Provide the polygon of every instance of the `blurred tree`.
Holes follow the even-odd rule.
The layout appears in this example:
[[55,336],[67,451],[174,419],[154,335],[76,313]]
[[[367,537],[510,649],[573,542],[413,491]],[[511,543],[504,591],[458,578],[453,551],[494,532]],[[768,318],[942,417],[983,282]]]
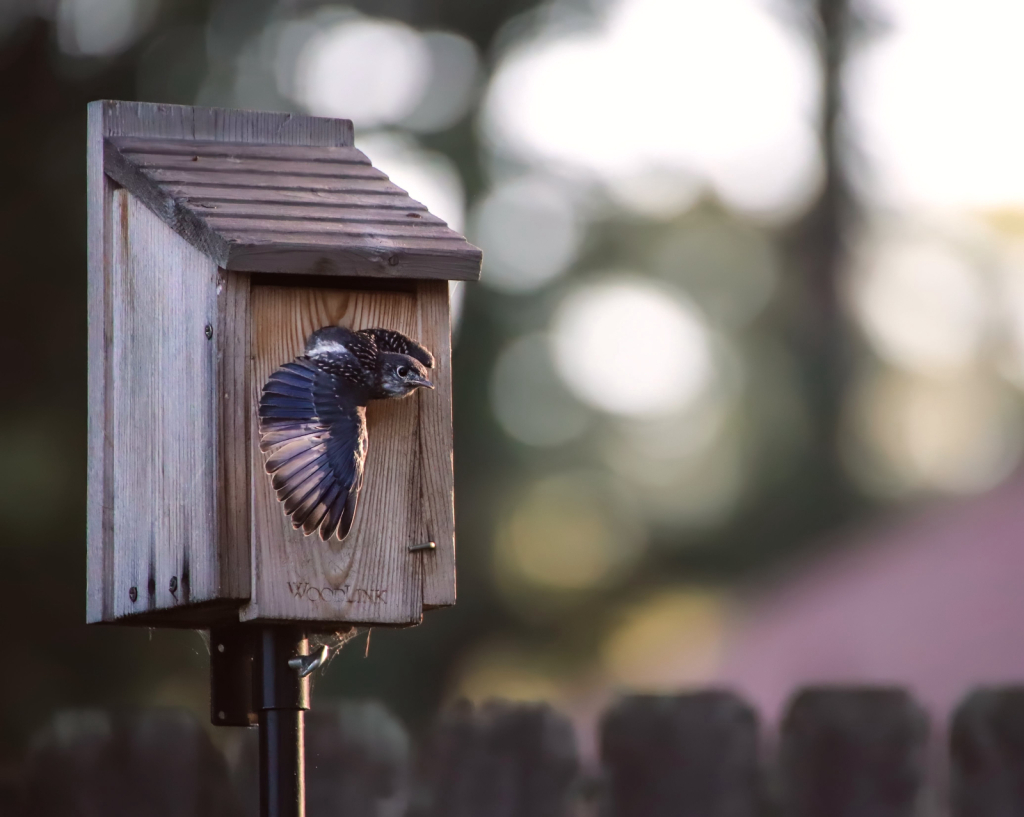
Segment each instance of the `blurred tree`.
[[[85,105],[91,99],[108,98],[194,103],[201,91],[215,96],[233,83],[238,54],[275,14],[312,9],[318,4],[264,0],[191,0],[162,4],[153,23],[128,49],[109,57],[69,56],[58,48],[56,14],[41,15],[38,10],[68,6],[17,0],[14,13],[0,12],[0,229],[5,311],[0,327],[5,399],[0,407],[0,494],[0,646],[7,669],[0,678],[0,762],[14,762],[28,733],[59,707],[157,701],[205,708],[205,653],[196,635],[84,627],[85,323]],[[820,196],[802,221],[785,235],[787,312],[766,319],[765,334],[785,336],[800,373],[814,433],[803,460],[779,479],[767,480],[727,523],[701,532],[662,531],[647,563],[615,591],[620,595],[670,579],[735,578],[771,563],[863,508],[840,466],[835,446],[851,345],[838,309],[836,283],[857,211],[839,158],[840,76],[848,45],[858,25],[847,0],[819,0],[807,10],[822,66],[824,101],[820,114],[825,176]],[[343,652],[320,684],[320,692],[372,693],[407,720],[422,723],[438,703],[457,658],[482,638],[529,628],[500,602],[492,582],[490,545],[502,503],[524,479],[578,464],[585,454],[572,446],[538,453],[506,438],[490,415],[488,384],[496,356],[507,339],[536,325],[549,312],[546,297],[516,297],[470,287],[455,359],[460,586],[458,608],[431,615],[414,639],[402,633],[374,634],[370,662],[362,659],[362,643]],[[538,0],[355,0],[358,10],[425,28],[446,28],[467,36],[487,58],[505,25],[539,5]],[[609,596],[596,594],[551,623],[528,630],[538,641],[562,644],[567,655],[593,654],[611,606]],[[655,243],[666,227],[614,216],[591,230],[577,273],[589,258],[615,259]],[[457,165],[471,202],[486,184],[472,115],[445,131],[422,138],[424,146],[446,153]],[[691,547],[671,547],[684,538]]]

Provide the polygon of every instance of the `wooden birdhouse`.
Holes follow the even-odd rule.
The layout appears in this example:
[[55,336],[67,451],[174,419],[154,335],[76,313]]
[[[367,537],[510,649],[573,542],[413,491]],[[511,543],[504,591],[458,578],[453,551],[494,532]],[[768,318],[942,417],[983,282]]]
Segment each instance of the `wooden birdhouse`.
[[[89,396],[88,621],[204,628],[227,621],[303,622],[313,629],[341,624],[408,625],[420,621],[423,610],[455,602],[449,281],[478,279],[482,253],[394,184],[354,146],[351,121],[284,114],[103,101],[89,108]],[[365,410],[366,450],[359,502],[347,536],[325,538],[295,528],[276,492],[261,445],[260,396],[273,371],[302,356],[312,333],[327,326],[395,331],[433,353],[432,390],[421,389],[402,400],[371,401]]]

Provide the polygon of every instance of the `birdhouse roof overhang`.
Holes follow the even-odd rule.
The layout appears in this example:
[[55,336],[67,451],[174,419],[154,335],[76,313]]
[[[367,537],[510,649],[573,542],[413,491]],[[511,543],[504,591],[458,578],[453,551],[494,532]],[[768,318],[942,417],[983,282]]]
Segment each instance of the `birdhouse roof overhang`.
[[[288,144],[147,135],[125,135],[104,127],[103,160],[105,174],[142,201],[178,233],[226,269],[247,272],[465,280],[479,279],[482,252],[395,184],[346,138],[347,144]],[[352,134],[349,122],[339,132]],[[303,116],[311,122],[333,122]],[[132,103],[101,103],[122,106]]]

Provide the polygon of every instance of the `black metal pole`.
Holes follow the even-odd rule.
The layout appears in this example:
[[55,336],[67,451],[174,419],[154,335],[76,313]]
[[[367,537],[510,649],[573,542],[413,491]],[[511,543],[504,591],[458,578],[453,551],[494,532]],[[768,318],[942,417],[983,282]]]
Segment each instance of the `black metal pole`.
[[303,633],[291,627],[269,626],[261,629],[255,658],[254,687],[254,703],[257,711],[259,731],[260,817],[305,817],[304,767],[304,713],[309,707],[309,679],[288,663],[298,655],[308,655],[308,642]]

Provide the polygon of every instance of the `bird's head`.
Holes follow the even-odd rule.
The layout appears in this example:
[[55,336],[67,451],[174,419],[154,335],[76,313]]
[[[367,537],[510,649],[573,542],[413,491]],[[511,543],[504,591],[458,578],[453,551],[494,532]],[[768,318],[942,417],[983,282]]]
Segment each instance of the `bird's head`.
[[382,389],[388,397],[404,397],[420,387],[435,388],[427,376],[426,368],[419,361],[408,355],[397,353],[385,353],[381,355],[382,360],[381,385]]

